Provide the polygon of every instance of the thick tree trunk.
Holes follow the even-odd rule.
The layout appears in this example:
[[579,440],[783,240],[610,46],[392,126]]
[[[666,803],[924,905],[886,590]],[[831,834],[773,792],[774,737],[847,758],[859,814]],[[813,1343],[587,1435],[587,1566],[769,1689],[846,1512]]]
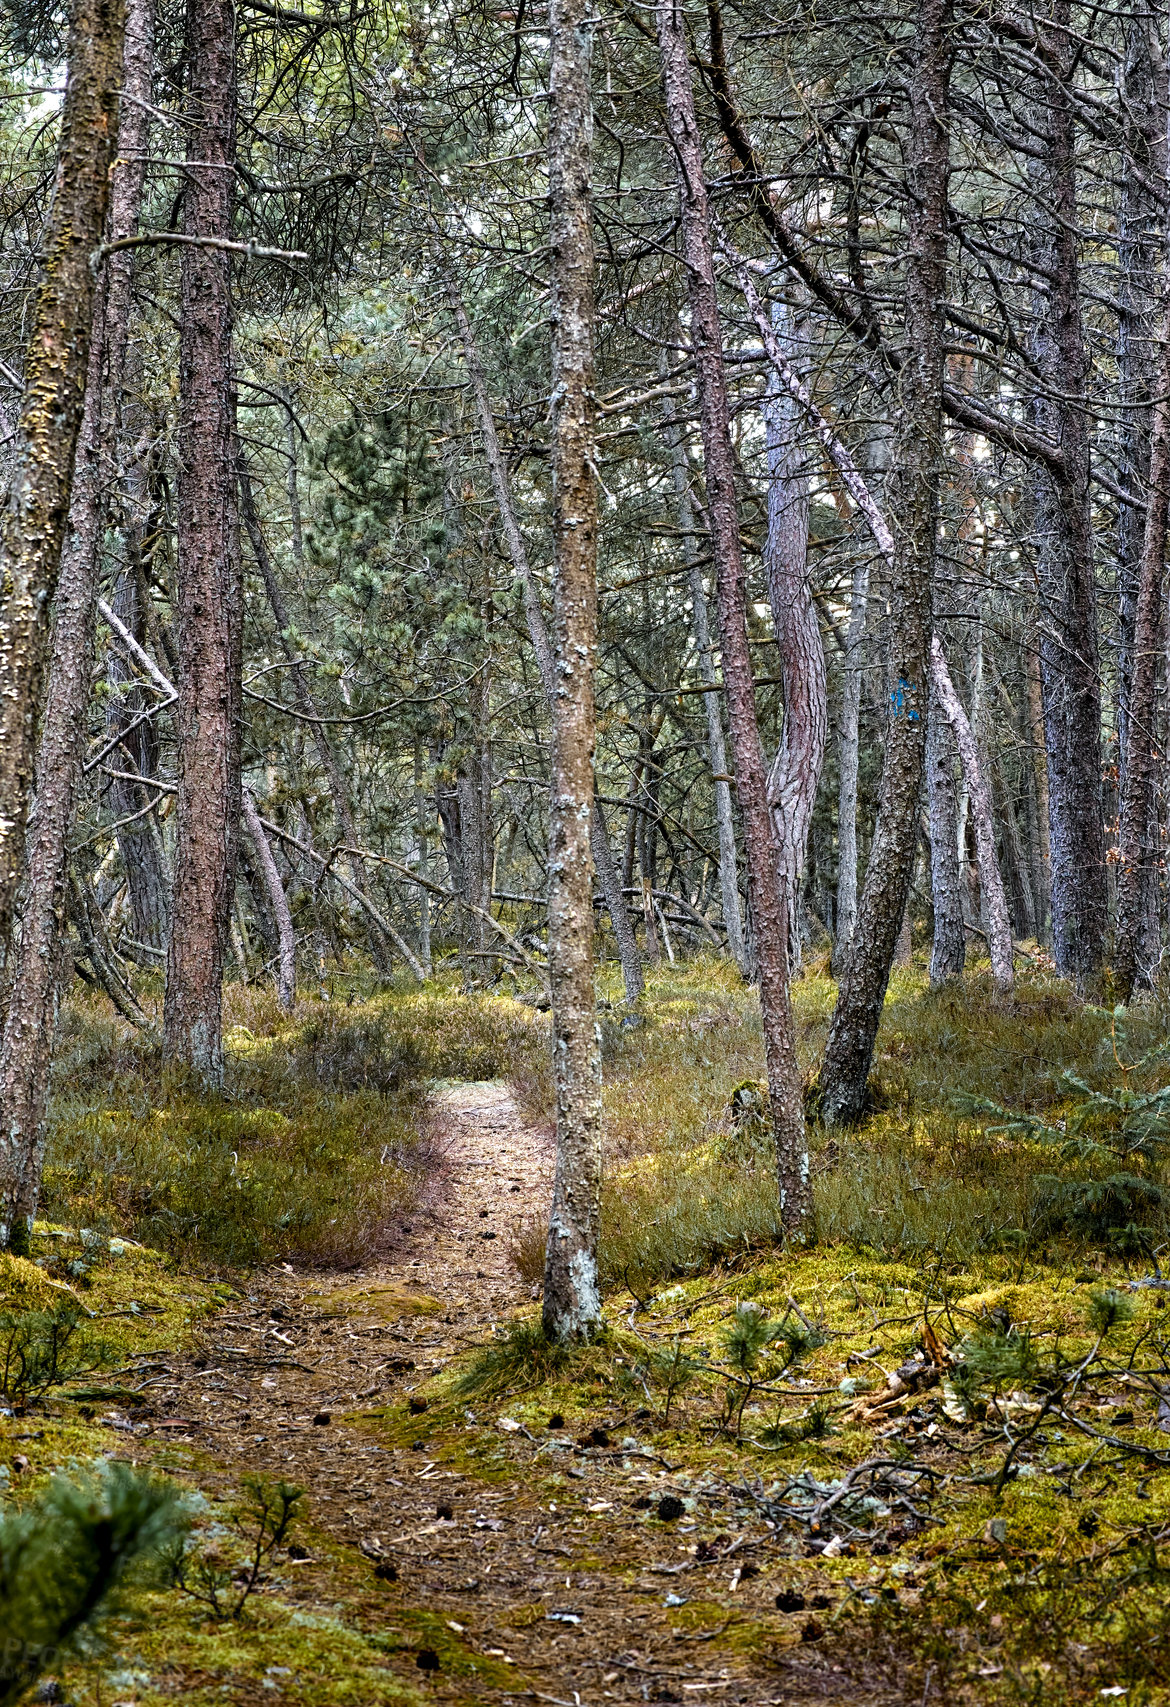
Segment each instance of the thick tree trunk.
[[[26,1250],[39,1195],[43,1152],[42,1134],[56,1017],[69,957],[64,939],[69,830],[82,763],[93,659],[94,614],[102,518],[102,464],[111,449],[120,400],[130,308],[130,254],[112,256],[95,301],[84,405],[55,608],[47,696],[36,761],[36,792],[27,841],[27,866],[21,927],[0,1054],[0,1241],[17,1251]],[[129,99],[122,103],[118,139],[122,164],[114,176],[108,226],[113,238],[131,235],[136,228],[144,171],[146,112],[135,102],[149,100],[153,26],[152,0],[132,0],[124,38],[124,86]]]
[[966,943],[958,853],[958,831],[952,741],[933,681],[926,761],[934,925],[929,977],[933,989],[961,976],[965,962]]
[[1076,166],[1076,119],[1069,87],[1077,54],[1070,29],[1070,0],[1052,0],[1047,20],[1035,23],[1049,75],[1036,79],[1036,123],[1042,134],[1042,158],[1033,164],[1032,259],[1037,271],[1037,307],[1032,352],[1043,387],[1032,402],[1032,423],[1063,449],[1060,476],[1038,464],[1032,477],[1040,605],[1040,676],[1043,697],[1049,797],[1053,944],[1057,968],[1084,988],[1095,980],[1102,966],[1107,918],[1104,833],[1101,794],[1101,714],[1090,492],[1089,409],[1086,394],[1088,363],[1080,306]]
[[[210,1089],[223,1084],[222,1010],[223,965],[234,889],[240,806],[240,743],[242,606],[236,497],[235,400],[232,366],[231,263],[221,250],[185,244],[181,252],[177,622],[179,659],[177,840],[164,1015],[164,1048],[167,1059],[188,1067]],[[188,0],[186,31],[189,131],[183,228],[192,236],[229,239],[232,225],[236,117],[235,12],[230,0]]]
[[859,556],[855,565],[850,592],[849,616],[846,627],[838,726],[838,871],[832,967],[838,977],[846,960],[856,923],[859,873],[857,827],[863,651],[868,601],[870,565],[868,558]]
[[708,754],[713,782],[719,850],[720,892],[728,949],[742,975],[747,976],[748,968],[739,890],[736,836],[719,691],[712,644],[706,593],[695,547],[696,523],[691,495],[686,451],[671,399],[665,399],[663,407],[672,456],[672,470],[689,585],[700,676],[707,691],[702,696],[708,732]]
[[13,912],[26,858],[25,834],[32,789],[38,727],[44,698],[49,633],[65,535],[77,443],[82,423],[97,272],[92,258],[102,239],[116,139],[123,55],[124,0],[75,0],[68,41],[68,64],[55,183],[26,358],[18,451],[0,521],[0,962],[6,957],[12,935]]
[[[513,570],[520,582],[529,635],[550,714],[556,710],[556,675],[552,649],[537,588],[512,498],[511,485],[500,447],[478,347],[462,298],[450,276],[447,282],[448,297],[463,346],[465,363],[474,391],[484,451]],[[590,822],[591,852],[617,945],[626,999],[629,1003],[639,1002],[644,992],[644,972],[603,813],[595,799]]]
[[905,292],[905,364],[900,376],[896,451],[888,510],[897,527],[891,573],[888,665],[890,704],[878,815],[855,932],[841,980],[822,1072],[823,1110],[829,1125],[857,1120],[864,1111],[868,1074],[897,937],[905,908],[918,833],[918,803],[922,779],[929,696],[932,585],[937,529],[943,371],[942,334],[946,279],[946,221],[949,123],[950,0],[918,0],[910,86],[908,253]]
[[291,1012],[295,1004],[296,988],[296,938],[288,902],[270,846],[254,802],[247,789],[242,789],[241,796],[243,817],[256,858],[256,864],[262,878],[278,933],[278,965],[277,988],[280,1006],[286,1012]]
[[590,1337],[601,1325],[601,1305],[597,1271],[601,1181],[601,1064],[594,992],[591,829],[596,813],[594,785],[597,521],[593,392],[594,264],[591,219],[591,11],[585,0],[552,0],[549,17],[551,48],[548,145],[553,293],[552,394],[553,533],[555,557],[553,738],[550,819],[549,955],[553,1002],[553,1039],[557,1102],[557,1151],[544,1280],[543,1321],[548,1337],[561,1341]]
[[[828,690],[824,648],[806,571],[809,517],[808,480],[800,447],[807,414],[773,369],[770,375],[764,413],[769,484],[767,500],[768,527],[763,556],[783,679],[784,713],[781,743],[768,777],[768,797],[786,892],[790,967],[799,966],[800,946],[797,912],[806,859],[809,831],[819,785],[828,730]],[[791,346],[790,311],[778,302],[773,305],[772,326],[780,350]]]
[[677,164],[684,247],[704,451],[708,517],[717,586],[723,675],[734,758],[736,787],[743,826],[751,914],[754,933],[782,1223],[786,1235],[799,1239],[810,1231],[812,1204],[802,1097],[788,987],[787,912],[784,878],[767,800],[767,778],[758,727],[746,619],[746,570],[743,562],[708,205],[683,16],[678,0],[661,0],[656,17],[668,130]]

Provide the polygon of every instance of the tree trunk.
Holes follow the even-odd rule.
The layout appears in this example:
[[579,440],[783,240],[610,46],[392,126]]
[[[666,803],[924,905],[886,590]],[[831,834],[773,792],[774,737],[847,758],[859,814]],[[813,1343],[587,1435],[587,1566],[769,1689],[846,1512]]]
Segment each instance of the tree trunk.
[[[338,834],[351,846],[360,845],[349,793],[342,775],[338,754],[312,694],[302,660],[291,640],[291,623],[258,514],[247,461],[241,453],[237,467],[240,513],[278,630],[279,641],[287,662],[298,714],[308,728],[327,782]],[[393,968],[386,940],[367,911],[365,918],[371,959],[379,975],[387,976]],[[364,897],[367,893],[367,874],[360,858],[348,861],[353,885]],[[290,459],[290,498],[295,491],[295,465]],[[294,506],[296,521],[294,540],[300,536],[299,510]]]
[[757,721],[746,615],[746,573],[742,553],[708,205],[683,16],[678,0],[661,0],[656,17],[668,130],[675,153],[704,451],[708,519],[717,583],[722,665],[734,759],[736,787],[743,826],[751,914],[754,932],[782,1223],[788,1237],[805,1237],[810,1229],[812,1204],[802,1098],[789,996],[785,882],[768,806],[766,772]]
[[1076,120],[1070,87],[1077,52],[1070,31],[1070,0],[1052,0],[1047,21],[1035,24],[1049,75],[1036,79],[1038,128],[1042,133],[1042,159],[1033,163],[1032,259],[1038,275],[1036,324],[1032,352],[1043,388],[1032,401],[1032,423],[1063,449],[1059,477],[1046,465],[1037,465],[1032,478],[1040,605],[1040,665],[1048,772],[1054,956],[1059,970],[1084,989],[1096,979],[1102,965],[1107,917],[1105,851],[1101,796],[1100,689],[1090,493],[1089,409],[1086,394],[1088,366],[1080,306],[1076,166]]
[[268,840],[253,800],[247,789],[241,789],[242,815],[256,856],[256,863],[264,883],[278,935],[278,999],[283,1012],[291,1012],[295,1004],[296,986],[296,938],[287,899]]
[[[799,966],[800,946],[797,913],[806,860],[808,837],[823,763],[828,727],[828,691],[824,647],[806,570],[809,517],[808,479],[800,449],[804,411],[773,369],[769,379],[764,411],[769,483],[767,500],[768,520],[764,562],[783,679],[784,709],[781,744],[768,776],[768,797],[785,885],[790,967]],[[776,302],[771,322],[780,349],[791,346],[790,310]]]
[[964,968],[966,943],[958,855],[958,830],[951,736],[938,697],[933,682],[927,748],[927,783],[934,928],[929,974],[932,989],[961,976]]
[[55,182],[25,364],[19,447],[0,520],[0,963],[6,957],[11,939],[14,907],[26,857],[25,833],[32,790],[38,726],[42,709],[52,609],[61,563],[77,444],[83,416],[96,279],[93,255],[102,240],[116,139],[123,55],[124,0],[76,0],[69,31],[66,81]]
[[[188,1067],[210,1090],[223,1083],[222,992],[224,958],[234,886],[240,808],[240,751],[242,600],[238,546],[230,258],[224,251],[186,244],[181,250],[178,535],[176,622],[179,658],[177,839],[164,1015],[165,1058]],[[232,224],[236,117],[235,12],[230,0],[188,0],[186,25],[189,131],[183,228],[192,236],[228,239]]]
[[591,222],[591,12],[585,0],[553,0],[549,13],[551,44],[548,147],[552,266],[552,456],[555,571],[552,778],[550,813],[549,959],[553,999],[553,1038],[557,1101],[557,1151],[544,1280],[543,1319],[546,1335],[560,1341],[588,1338],[602,1325],[597,1266],[601,1181],[601,1066],[593,981],[594,951],[590,833],[596,814],[594,785],[597,525],[593,388],[594,264]]
[[931,681],[940,705],[951,726],[963,763],[975,832],[980,881],[992,973],[995,984],[1002,991],[1011,990],[1013,983],[1012,937],[1005,892],[994,841],[994,824],[990,791],[984,765],[980,762],[976,737],[950,677],[941,641],[936,634],[931,641]]
[[700,565],[695,551],[696,523],[691,496],[686,451],[671,399],[664,400],[663,408],[672,455],[672,470],[689,585],[700,676],[707,690],[702,696],[708,731],[708,756],[712,774],[719,845],[720,892],[728,949],[742,976],[748,969],[738,882],[738,864],[734,818],[719,693],[710,630],[707,600]]
[[[521,584],[527,626],[550,715],[556,711],[556,680],[553,653],[537,588],[512,500],[511,485],[500,447],[478,347],[462,299],[451,277],[447,279],[448,297],[461,338],[467,370],[473,386],[484,451],[513,570]],[[590,823],[591,852],[614,934],[623,974],[626,1002],[637,1003],[644,993],[644,971],[622,889],[621,875],[615,864],[605,818],[595,798]]]
[[946,280],[946,221],[949,124],[948,101],[952,45],[950,0],[918,0],[910,91],[911,117],[907,163],[910,193],[904,315],[906,360],[900,379],[897,445],[888,509],[897,526],[889,595],[889,711],[878,815],[855,932],[843,971],[822,1072],[823,1110],[829,1125],[858,1120],[863,1113],[870,1065],[896,941],[906,903],[918,833],[918,806],[923,770],[929,696],[932,586],[937,530],[943,370],[942,338]]
[[[0,1054],[0,1242],[19,1253],[26,1250],[39,1195],[43,1154],[42,1132],[57,1013],[69,961],[64,935],[69,830],[83,757],[94,648],[94,613],[102,517],[102,463],[112,447],[122,382],[130,307],[129,286],[130,254],[112,256],[95,301],[83,414],[55,607],[47,696],[36,761],[36,792],[27,841],[27,869],[21,927]],[[152,0],[132,0],[124,37],[124,86],[131,99],[122,104],[118,139],[123,165],[115,175],[109,215],[111,237],[129,236],[136,229],[144,171],[146,113],[135,101],[149,98],[153,26]]]
[[1134,620],[1132,674],[1120,816],[1115,969],[1119,998],[1128,1003],[1137,984],[1149,984],[1152,968],[1142,950],[1146,913],[1144,880],[1154,857],[1151,833],[1154,817],[1156,693],[1162,619],[1168,512],[1170,494],[1170,287],[1166,288],[1162,344],[1151,427],[1148,496]]

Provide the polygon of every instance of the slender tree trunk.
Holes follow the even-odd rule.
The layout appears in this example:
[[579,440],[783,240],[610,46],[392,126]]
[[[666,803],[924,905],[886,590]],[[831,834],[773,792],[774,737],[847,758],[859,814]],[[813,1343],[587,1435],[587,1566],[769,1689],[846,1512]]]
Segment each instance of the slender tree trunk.
[[834,973],[840,976],[856,926],[858,887],[858,858],[857,823],[863,652],[868,599],[870,565],[867,557],[858,557],[853,573],[844,652],[838,730],[838,872],[835,927],[832,960]]
[[102,239],[117,132],[124,35],[124,0],[75,0],[69,34],[66,81],[55,182],[26,357],[19,446],[0,520],[0,963],[8,954],[17,892],[25,866],[25,833],[32,790],[38,726],[43,704],[50,625],[65,535],[77,443],[82,423],[96,285],[93,255]]
[[905,908],[918,833],[918,804],[923,771],[929,695],[932,585],[937,533],[943,368],[942,338],[946,280],[946,222],[949,124],[948,103],[952,48],[950,0],[918,0],[910,86],[911,117],[907,164],[910,194],[905,311],[906,362],[900,375],[898,439],[888,510],[898,526],[890,579],[889,712],[878,816],[854,936],[843,971],[822,1072],[823,1109],[829,1125],[858,1120],[864,1111],[868,1075],[897,936]]
[[722,664],[747,865],[750,907],[754,932],[782,1223],[786,1235],[798,1238],[809,1234],[812,1208],[802,1095],[789,996],[785,882],[768,806],[766,770],[757,721],[746,617],[746,572],[742,554],[708,204],[684,24],[679,0],[662,0],[656,16],[668,130],[676,160],[704,452],[708,519],[717,582]]
[[293,1010],[296,992],[296,938],[288,902],[270,846],[254,802],[247,788],[241,791],[242,814],[256,858],[256,864],[263,880],[278,935],[278,968],[277,987],[279,1004],[286,1013]]
[[[1118,448],[1122,485],[1137,495],[1149,490],[1151,443],[1150,399],[1155,390],[1157,364],[1153,318],[1162,289],[1158,266],[1161,235],[1156,185],[1164,180],[1167,66],[1154,15],[1136,6],[1127,18],[1121,113],[1125,129],[1118,231],[1117,293],[1119,300],[1117,354],[1118,388],[1122,405]],[[1117,570],[1118,598],[1117,725],[1119,768],[1124,779],[1134,659],[1134,634],[1143,546],[1143,519],[1137,508],[1123,503],[1118,507]]]
[[[187,244],[181,251],[177,632],[179,659],[177,840],[164,1017],[164,1051],[170,1061],[184,1064],[210,1089],[223,1082],[222,993],[224,957],[234,889],[240,806],[240,747],[242,611],[237,512],[230,258],[222,251]],[[232,227],[236,114],[235,13],[231,0],[188,0],[186,27],[189,129],[184,224],[187,234],[227,239]]]
[[[43,1154],[42,1132],[57,1012],[69,958],[64,936],[67,899],[68,834],[83,757],[94,647],[94,613],[102,517],[102,462],[111,449],[122,382],[130,307],[129,286],[130,254],[112,256],[96,297],[83,412],[56,600],[47,695],[36,760],[36,791],[27,840],[27,868],[21,926],[0,1053],[0,1241],[19,1252],[26,1250],[39,1195]],[[122,104],[118,139],[123,163],[115,175],[108,222],[113,238],[131,235],[136,227],[143,180],[146,114],[133,98],[149,99],[153,20],[151,0],[132,0],[124,37],[124,86],[131,99]]]
[[990,791],[985,768],[980,761],[976,737],[951,679],[940,638],[935,634],[931,647],[932,684],[941,707],[950,724],[959,750],[968,787],[975,833],[980,880],[993,979],[1001,991],[1011,990],[1013,982],[1012,938],[1005,892],[994,841],[994,824]]
[[672,469],[685,557],[701,680],[709,690],[702,695],[708,734],[708,753],[713,782],[719,849],[720,892],[728,949],[742,975],[746,976],[748,968],[739,890],[736,836],[721,709],[711,636],[707,601],[701,569],[695,549],[696,523],[691,496],[686,451],[671,399],[665,399],[663,408],[672,455]]
[[[784,716],[780,746],[768,777],[768,796],[785,885],[790,967],[799,966],[800,944],[797,914],[811,822],[821,775],[828,730],[828,691],[824,646],[806,572],[809,514],[808,480],[800,448],[806,413],[772,369],[764,408],[768,476],[768,527],[763,557],[783,680]],[[781,349],[792,344],[789,309],[777,302],[772,311],[773,332]]]
[[[451,277],[447,278],[448,299],[460,334],[468,374],[472,381],[485,456],[513,570],[520,581],[529,635],[550,714],[556,710],[556,679],[553,652],[526,546],[515,512],[510,483],[500,446],[478,347],[462,298]],[[591,853],[612,926],[622,969],[626,1001],[636,1004],[644,994],[644,972],[603,813],[595,799],[590,822]]]
[[961,976],[964,968],[966,945],[958,855],[958,833],[952,740],[939,700],[933,682],[927,748],[927,773],[934,929],[929,974],[932,989]]
[[601,1325],[601,1306],[597,1269],[601,1181],[601,1066],[594,992],[591,826],[596,814],[594,785],[597,521],[593,393],[594,263],[591,221],[591,11],[585,0],[552,0],[549,15],[551,48],[548,145],[553,293],[552,390],[553,533],[555,556],[553,740],[550,821],[549,957],[553,1000],[553,1036],[557,1102],[557,1151],[544,1280],[543,1319],[547,1336],[560,1341],[590,1337]]
[[[240,513],[277,627],[280,644],[286,659],[298,714],[308,729],[326,779],[338,833],[351,847],[359,844],[349,790],[343,778],[338,754],[312,693],[304,666],[292,641],[290,619],[260,521],[246,461],[241,454],[238,463]],[[367,912],[365,917],[371,958],[378,973],[385,976],[393,969],[386,940]],[[349,861],[352,884],[364,896],[368,888],[366,870],[360,858]],[[295,487],[294,465],[290,462],[290,496]],[[299,537],[299,508],[294,536]]]
[[1154,822],[1154,778],[1156,759],[1156,693],[1162,622],[1168,512],[1170,496],[1170,286],[1165,290],[1165,310],[1151,431],[1148,496],[1134,620],[1132,674],[1120,815],[1115,970],[1119,996],[1128,1003],[1137,984],[1148,983],[1152,969],[1142,952],[1146,915],[1144,878],[1152,861],[1151,828]]
[[1061,446],[1063,461],[1059,478],[1046,466],[1037,466],[1032,477],[1040,610],[1040,665],[1048,772],[1054,957],[1059,970],[1083,988],[1095,981],[1103,962],[1107,916],[1105,850],[1101,795],[1101,717],[1090,489],[1089,409],[1086,394],[1088,367],[1080,304],[1076,167],[1076,118],[1069,86],[1076,58],[1068,0],[1051,0],[1047,20],[1035,23],[1049,75],[1035,79],[1037,126],[1043,133],[1042,158],[1033,164],[1033,259],[1039,277],[1033,353],[1043,387],[1031,405],[1034,425]]

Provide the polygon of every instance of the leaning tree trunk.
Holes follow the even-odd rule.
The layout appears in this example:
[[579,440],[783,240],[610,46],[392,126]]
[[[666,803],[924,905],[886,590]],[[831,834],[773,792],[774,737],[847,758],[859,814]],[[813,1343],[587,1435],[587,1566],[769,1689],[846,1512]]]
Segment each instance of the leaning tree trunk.
[[[465,363],[473,388],[484,451],[512,567],[520,583],[529,635],[550,715],[555,714],[556,684],[553,652],[526,546],[516,515],[510,481],[500,446],[478,346],[461,296],[452,278],[447,278],[448,297],[463,346]],[[608,829],[599,801],[595,797],[590,824],[591,852],[617,945],[626,1000],[636,1004],[644,995],[644,970],[623,892],[621,875],[614,859]]]
[[754,930],[782,1227],[790,1238],[808,1236],[812,1207],[803,1106],[788,986],[787,911],[783,871],[768,806],[766,769],[757,721],[746,614],[745,566],[743,561],[707,194],[683,17],[679,0],[662,0],[656,18],[668,131],[677,163],[684,248],[704,450],[708,518],[717,586],[723,674],[734,758],[735,780],[743,827],[751,913]]
[[1013,959],[1010,920],[1002,875],[995,846],[992,802],[988,775],[980,761],[976,736],[952,682],[941,640],[936,633],[931,642],[931,683],[940,705],[951,726],[960,755],[967,784],[976,837],[977,855],[992,973],[997,989],[1008,992],[1013,986]]
[[601,1178],[601,1066],[593,988],[594,944],[590,828],[594,810],[597,505],[594,469],[593,327],[594,313],[590,178],[592,119],[590,76],[592,22],[587,0],[554,0],[550,7],[549,162],[553,306],[552,519],[555,559],[553,726],[548,943],[553,1001],[553,1034],[557,1105],[556,1168],[545,1266],[543,1320],[548,1337],[562,1341],[590,1337],[601,1325],[601,1307],[597,1271]]
[[291,1012],[295,1004],[296,988],[296,937],[288,902],[268,839],[251,795],[247,789],[241,789],[241,803],[244,822],[255,853],[257,865],[277,929],[278,945],[277,991],[279,1004],[284,1012]]
[[18,453],[0,520],[0,963],[6,957],[12,934],[13,912],[26,858],[25,834],[32,789],[38,725],[42,709],[51,618],[65,536],[76,449],[82,423],[96,282],[93,257],[103,235],[116,140],[123,53],[124,0],[76,0],[69,30],[67,75],[55,182],[26,357]]
[[[181,254],[177,609],[178,673],[178,811],[171,928],[164,1013],[164,1048],[167,1059],[187,1066],[209,1089],[223,1086],[222,991],[224,961],[234,887],[240,806],[241,592],[236,499],[230,257],[222,250],[184,244]],[[185,230],[190,236],[229,239],[232,221],[236,118],[235,13],[231,0],[188,0],[187,24],[189,138],[185,198]]]
[[910,110],[907,169],[910,189],[905,294],[905,364],[900,376],[897,443],[888,510],[896,525],[890,591],[888,679],[890,700],[878,815],[854,936],[842,975],[821,1077],[824,1115],[829,1125],[858,1120],[864,1110],[869,1069],[896,943],[906,905],[918,834],[918,807],[923,771],[929,697],[932,589],[938,514],[946,263],[949,80],[952,53],[950,0],[918,0],[909,82]]
[[[807,575],[809,512],[808,479],[801,452],[803,408],[774,371],[770,374],[764,409],[768,478],[768,525],[764,551],[765,570],[783,677],[784,709],[781,744],[768,777],[768,796],[785,885],[790,966],[799,966],[798,900],[805,867],[809,832],[823,763],[828,729],[828,692],[824,645]],[[780,349],[791,345],[790,310],[776,302],[772,312],[772,326]]]
[[1036,23],[1046,70],[1036,81],[1040,158],[1033,163],[1032,260],[1040,281],[1032,352],[1041,386],[1032,402],[1032,420],[1062,451],[1060,471],[1037,465],[1033,478],[1037,578],[1040,607],[1040,666],[1048,773],[1053,945],[1057,968],[1084,988],[1096,980],[1103,962],[1107,917],[1105,844],[1101,794],[1101,712],[1090,484],[1088,361],[1082,321],[1079,274],[1075,107],[1070,85],[1078,55],[1071,33],[1069,0],[1052,0],[1047,21]]
[[[83,758],[93,659],[94,615],[102,518],[103,463],[112,448],[123,376],[130,311],[130,253],[111,255],[95,301],[83,415],[55,608],[47,697],[36,761],[36,792],[27,841],[27,867],[21,926],[0,1053],[0,1240],[18,1252],[26,1249],[39,1195],[43,1152],[42,1132],[57,1011],[69,960],[64,938],[69,831]],[[108,221],[112,239],[132,235],[137,224],[144,174],[147,113],[141,102],[149,102],[153,28],[153,0],[132,0],[124,37],[124,89],[129,98],[121,104],[118,143],[123,163],[115,174]]]

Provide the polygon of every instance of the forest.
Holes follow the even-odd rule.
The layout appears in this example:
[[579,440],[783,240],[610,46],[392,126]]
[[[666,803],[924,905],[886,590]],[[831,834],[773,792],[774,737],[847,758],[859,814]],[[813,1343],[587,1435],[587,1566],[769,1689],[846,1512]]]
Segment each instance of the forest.
[[0,0],[0,1705],[318,1707],[725,1702],[744,1707],[1050,1707],[1170,1703],[1170,884],[1170,621],[1170,11],[1133,0],[913,0],[900,11],[779,0]]

